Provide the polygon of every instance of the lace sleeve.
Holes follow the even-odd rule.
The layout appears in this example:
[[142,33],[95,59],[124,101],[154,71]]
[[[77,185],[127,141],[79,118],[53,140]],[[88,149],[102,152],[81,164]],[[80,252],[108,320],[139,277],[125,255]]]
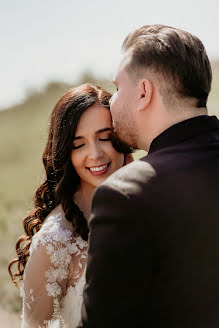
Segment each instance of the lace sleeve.
[[74,244],[71,243],[71,232],[67,230],[62,229],[58,222],[52,226],[50,231],[50,226],[46,224],[42,231],[38,232],[33,240],[30,251],[30,257],[26,266],[21,292],[23,299],[23,328],[30,328],[47,327],[49,322],[60,321],[60,304],[62,299],[66,292],[66,284],[69,273],[69,266],[72,259],[72,254],[77,251]]

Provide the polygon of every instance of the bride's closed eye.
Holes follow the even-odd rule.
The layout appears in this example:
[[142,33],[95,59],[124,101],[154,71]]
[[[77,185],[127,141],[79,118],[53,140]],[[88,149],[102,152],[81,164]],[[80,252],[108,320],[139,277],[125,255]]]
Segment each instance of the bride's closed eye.
[[[105,141],[103,142],[111,141],[111,140],[110,136],[107,137],[99,138],[99,141]],[[81,143],[83,144],[75,145],[73,143],[73,149],[78,149],[84,146],[85,144],[86,143]]]
[[85,145],[86,144],[82,144],[75,146],[73,144],[73,149],[78,149]]
[[78,149],[85,145],[85,141],[84,137],[78,136],[76,136],[73,140],[72,144],[72,148],[74,149]]
[[103,134],[99,136],[99,141],[111,141],[111,136],[112,132],[110,131],[104,131],[104,133],[101,133]]

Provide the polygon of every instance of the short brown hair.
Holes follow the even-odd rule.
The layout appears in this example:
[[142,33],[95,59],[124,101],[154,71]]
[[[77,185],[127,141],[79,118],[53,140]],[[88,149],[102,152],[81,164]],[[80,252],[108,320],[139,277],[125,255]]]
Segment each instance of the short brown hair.
[[212,74],[211,67],[206,51],[201,41],[195,36],[189,33],[179,29],[162,25],[145,25],[130,33],[123,42],[122,48],[125,52],[130,51],[131,55],[131,60],[128,67],[131,71],[138,72],[144,68],[148,68],[154,72],[161,75],[164,79],[168,79],[171,83],[174,92],[179,96],[193,98],[197,99],[197,108],[206,107],[207,98],[211,89]]

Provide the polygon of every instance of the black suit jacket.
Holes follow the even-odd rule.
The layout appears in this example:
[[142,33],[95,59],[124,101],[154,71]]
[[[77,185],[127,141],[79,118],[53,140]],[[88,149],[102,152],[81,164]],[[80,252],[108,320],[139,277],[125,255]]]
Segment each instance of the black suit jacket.
[[216,117],[202,116],[184,121],[169,128],[153,140],[148,155],[141,160],[134,162],[119,170],[106,180],[96,191],[93,199],[92,214],[90,222],[90,238],[87,274],[87,281],[84,292],[84,303],[82,308],[84,328],[148,327],[189,328],[219,328],[219,122]]

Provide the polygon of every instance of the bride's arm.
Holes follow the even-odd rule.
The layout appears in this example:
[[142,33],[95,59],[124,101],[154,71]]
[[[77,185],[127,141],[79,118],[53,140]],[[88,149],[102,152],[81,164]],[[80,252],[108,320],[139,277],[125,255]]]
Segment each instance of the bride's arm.
[[56,243],[45,243],[44,244],[39,243],[33,254],[30,257],[26,266],[25,271],[22,290],[23,302],[23,317],[24,327],[32,328],[45,327],[50,320],[55,320],[59,317],[60,303],[62,298],[65,294],[66,290],[66,283],[68,275],[68,265],[70,261],[70,255],[64,245],[58,242]]

